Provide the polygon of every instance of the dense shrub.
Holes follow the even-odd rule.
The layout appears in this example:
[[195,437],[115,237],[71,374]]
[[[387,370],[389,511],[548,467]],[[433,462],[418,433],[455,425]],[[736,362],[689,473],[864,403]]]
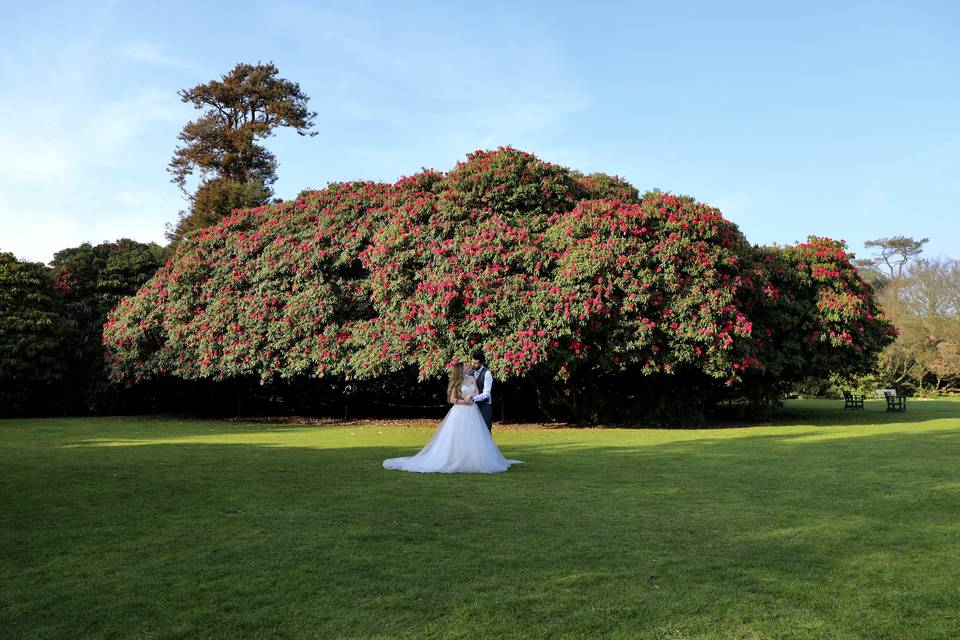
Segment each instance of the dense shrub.
[[807,242],[784,248],[772,247],[755,248],[754,254],[753,309],[756,357],[764,366],[748,370],[739,387],[741,393],[763,405],[784,394],[799,382],[811,379],[847,379],[869,373],[875,368],[877,354],[895,338],[896,330],[884,314],[870,285],[864,282],[851,264],[852,254],[847,252],[844,243],[825,238],[810,237]]
[[55,285],[53,271],[41,263],[18,261],[13,254],[0,252],[0,417],[36,413],[41,405],[46,413],[62,410],[63,386],[71,344],[74,338],[74,325],[63,313],[61,296]]
[[256,375],[262,382],[321,376],[350,382],[438,378],[450,363],[481,347],[505,388],[522,384],[547,415],[586,420],[645,418],[656,423],[699,421],[705,405],[724,395],[746,396],[769,405],[788,383],[806,375],[861,369],[890,338],[892,329],[877,309],[870,289],[857,276],[841,243],[819,238],[789,249],[755,249],[719,211],[688,197],[656,192],[643,194],[619,178],[601,175],[586,176],[509,148],[472,154],[449,173],[425,171],[392,184],[361,182],[333,184],[323,190],[302,193],[295,201],[234,213],[219,224],[188,236],[176,253],[136,295],[122,300],[105,324],[104,339],[114,380],[132,383],[160,376],[220,380]]
[[93,246],[89,243],[56,252],[52,263],[63,315],[70,320],[76,331],[68,353],[64,353],[63,361],[70,383],[62,395],[63,403],[73,412],[101,412],[135,408],[141,393],[122,393],[118,385],[110,384],[107,376],[102,343],[102,328],[108,313],[122,298],[133,294],[164,264],[163,248],[154,243],[146,244],[127,239],[121,239],[115,242],[106,242]]

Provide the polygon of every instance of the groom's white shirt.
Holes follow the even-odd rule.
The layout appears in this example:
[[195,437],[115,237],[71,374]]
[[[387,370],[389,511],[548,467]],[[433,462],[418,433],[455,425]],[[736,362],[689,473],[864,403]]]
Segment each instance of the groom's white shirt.
[[484,391],[473,397],[474,403],[486,401],[491,398],[491,392],[493,384],[493,380],[492,375],[488,369],[484,366]]

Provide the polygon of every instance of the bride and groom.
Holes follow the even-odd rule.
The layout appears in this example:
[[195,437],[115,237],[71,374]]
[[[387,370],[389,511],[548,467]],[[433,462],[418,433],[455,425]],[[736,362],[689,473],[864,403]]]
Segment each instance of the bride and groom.
[[493,473],[505,471],[512,465],[522,461],[505,459],[492,439],[492,396],[493,376],[486,367],[483,354],[474,353],[470,369],[466,369],[461,362],[452,367],[446,400],[453,405],[437,430],[425,446],[415,456],[389,459],[383,461],[384,468],[418,472],[463,473]]

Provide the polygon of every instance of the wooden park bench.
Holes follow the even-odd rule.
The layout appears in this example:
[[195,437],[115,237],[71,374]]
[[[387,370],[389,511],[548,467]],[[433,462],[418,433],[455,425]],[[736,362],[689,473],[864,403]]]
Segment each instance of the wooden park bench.
[[864,396],[860,395],[855,395],[850,392],[846,391],[843,394],[845,403],[844,405],[844,409],[864,409]]
[[886,391],[884,395],[887,405],[887,411],[901,411],[905,413],[907,397],[904,395],[900,395],[895,392]]

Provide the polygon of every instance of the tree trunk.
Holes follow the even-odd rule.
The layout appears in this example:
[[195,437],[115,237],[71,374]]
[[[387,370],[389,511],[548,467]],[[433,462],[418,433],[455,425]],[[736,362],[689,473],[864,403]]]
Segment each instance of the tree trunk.
[[549,420],[553,422],[557,421],[555,416],[549,408],[549,404],[545,401],[543,388],[540,381],[535,382],[535,387],[537,399],[537,406],[539,411]]

